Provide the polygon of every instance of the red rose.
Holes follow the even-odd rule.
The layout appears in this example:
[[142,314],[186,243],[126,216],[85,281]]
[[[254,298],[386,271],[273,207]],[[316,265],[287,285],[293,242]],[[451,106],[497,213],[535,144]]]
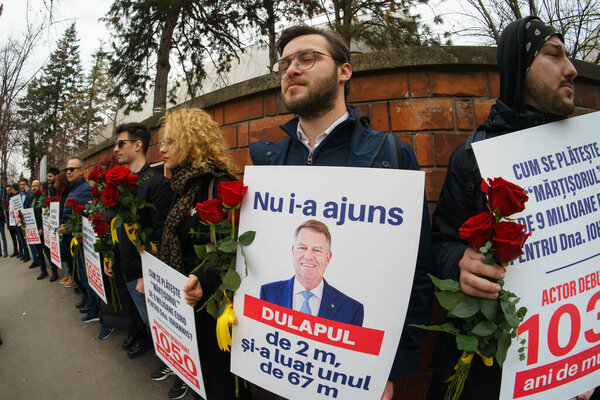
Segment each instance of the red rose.
[[52,202],[56,202],[58,201],[58,197],[56,196],[52,196],[54,197],[51,197],[50,201]]
[[221,201],[228,207],[234,207],[239,205],[242,201],[243,197],[247,190],[247,186],[243,186],[243,181],[233,181],[231,182],[222,182],[218,184],[217,189],[217,194]]
[[105,206],[109,207],[113,207],[117,205],[120,196],[120,192],[116,186],[112,184],[107,184],[103,190],[101,194],[102,202]]
[[42,195],[43,194],[41,190],[38,190],[38,192],[36,194],[38,197]]
[[84,210],[84,206],[82,205],[77,205],[73,208],[73,212],[78,215],[81,215]]
[[110,227],[107,222],[102,219],[101,219],[94,224],[94,232],[101,235],[106,234],[110,229]]
[[525,226],[511,221],[502,221],[497,224],[495,228],[495,238],[492,240],[495,251],[494,255],[496,259],[501,262],[510,262],[518,257],[523,253],[522,248],[526,240],[532,234],[524,232]]
[[7,207],[8,205],[7,201],[4,201],[4,206]]
[[[235,225],[238,226],[239,224],[240,209],[238,208],[236,209],[235,210]],[[229,210],[228,211],[227,220],[229,223],[230,224],[232,223],[231,218],[232,220],[232,209],[231,209]]]
[[65,203],[69,208],[73,208],[76,204],[76,200],[72,198],[65,201],[67,202]]
[[481,189],[488,197],[488,203],[492,211],[498,210],[503,217],[507,217],[525,209],[524,203],[528,200],[528,197],[524,190],[519,186],[507,181],[500,177],[494,179],[488,178],[488,184],[482,179]]
[[48,194],[48,191],[46,190],[42,190],[43,195],[44,194]]
[[197,204],[195,208],[199,215],[202,220],[206,223],[217,224],[223,219],[225,215],[222,208],[221,200],[217,199],[211,199]]
[[46,198],[46,200],[44,202],[44,207],[49,207],[51,200],[50,198]]
[[99,199],[101,196],[101,192],[98,187],[98,184],[94,184],[92,187],[91,192],[92,197],[95,199]]
[[493,229],[494,217],[492,213],[486,211],[467,219],[459,229],[459,234],[462,239],[467,241],[471,247],[478,249],[486,244],[487,241],[491,240]]
[[88,176],[88,180],[91,180],[98,183],[102,182],[102,171],[100,168],[96,167],[94,167],[90,172]]
[[135,188],[136,185],[139,178],[139,176],[134,174],[129,174],[122,183],[123,187],[127,189],[131,189]]
[[111,169],[106,172],[106,179],[107,183],[111,183],[116,185],[121,184],[124,182],[131,171],[128,167],[121,165],[115,167]]

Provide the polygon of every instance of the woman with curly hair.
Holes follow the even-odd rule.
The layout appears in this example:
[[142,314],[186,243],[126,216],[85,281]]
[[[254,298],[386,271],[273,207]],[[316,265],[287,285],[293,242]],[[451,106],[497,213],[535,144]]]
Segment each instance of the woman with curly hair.
[[[202,224],[195,211],[195,205],[216,196],[216,188],[219,182],[235,180],[233,176],[236,167],[228,151],[228,146],[217,123],[205,111],[198,109],[180,109],[166,114],[160,133],[160,150],[167,168],[171,171],[171,187],[175,194],[174,202],[165,221],[159,255],[161,260],[183,274],[190,277],[184,290],[188,304],[198,307],[203,305],[203,294],[212,294],[221,283],[218,272],[201,268],[192,274],[189,272],[202,262],[195,254],[194,245],[208,242],[209,230],[207,226]],[[207,396],[207,400],[228,400],[235,399],[235,377],[230,371],[230,354],[219,350],[216,338],[216,321],[203,309],[196,313],[196,325],[202,372]],[[169,391],[169,397],[173,399],[182,398],[187,393],[187,385],[177,378]],[[249,398],[249,392],[240,384],[239,398],[245,399]],[[190,235],[191,229],[205,233],[199,237]],[[154,373],[152,379],[162,378]],[[163,370],[162,376],[171,373]]]

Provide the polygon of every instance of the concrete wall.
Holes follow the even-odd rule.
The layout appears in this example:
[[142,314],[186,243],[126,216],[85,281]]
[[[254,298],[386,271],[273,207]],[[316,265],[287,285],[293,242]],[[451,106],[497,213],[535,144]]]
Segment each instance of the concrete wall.
[[[435,207],[444,180],[450,154],[462,142],[486,119],[490,108],[499,94],[499,76],[496,70],[496,48],[476,47],[441,47],[437,48],[412,48],[403,50],[356,55],[352,57],[353,73],[349,102],[361,108],[370,118],[374,129],[391,131],[414,148],[421,167],[426,173],[426,191],[431,213]],[[180,106],[204,108],[223,128],[223,133],[229,143],[231,153],[239,167],[238,172],[242,172],[245,165],[251,164],[248,152],[248,143],[261,140],[277,141],[285,137],[278,126],[291,118],[281,101],[278,81],[270,76],[262,76],[201,96]],[[600,110],[600,66],[575,61],[579,74],[576,80],[576,115]],[[436,334],[430,333],[417,353],[422,362],[422,374],[417,377],[403,376],[396,384],[395,399],[424,399],[431,375],[430,360]],[[109,157],[112,152],[111,141],[107,141],[84,154],[88,170],[98,162]],[[148,155],[152,162],[161,161],[156,136],[159,118],[155,117],[143,121],[155,131]],[[433,317],[439,321],[443,316],[442,310],[436,306]]]

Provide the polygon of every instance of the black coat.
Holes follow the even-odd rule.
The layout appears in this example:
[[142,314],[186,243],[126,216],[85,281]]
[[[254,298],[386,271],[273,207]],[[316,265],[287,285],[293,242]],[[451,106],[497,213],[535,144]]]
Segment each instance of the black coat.
[[[150,165],[146,163],[137,174],[141,179],[145,179],[140,185],[137,197],[153,204],[156,210],[149,207],[143,208],[140,212],[140,224],[142,228],[152,228],[152,232],[150,236],[150,241],[158,245],[161,239],[163,226],[171,204],[173,196],[170,186],[169,180],[163,175],[156,173],[150,169]],[[136,247],[128,238],[122,227],[119,230],[119,245],[120,263],[125,280],[128,282],[142,277],[142,268],[141,259]]]
[[[234,376],[230,371],[230,353],[221,351],[216,340],[216,321],[205,309],[199,310],[205,302],[221,283],[218,271],[211,269],[206,270],[202,267],[194,273],[198,278],[204,294],[203,299],[196,305],[195,319],[198,341],[198,346],[203,377],[208,400],[226,400],[235,399],[235,385]],[[181,244],[185,275],[188,275],[201,261],[197,256],[194,249],[194,245],[204,244],[208,242],[209,234],[209,228],[201,222],[194,210],[190,210],[189,217],[185,218],[176,232]],[[213,173],[204,173],[193,178],[193,186],[200,185],[200,189],[196,197],[194,204],[209,200],[209,187],[214,176]],[[216,198],[216,186],[221,182],[234,180],[227,175],[219,174],[214,180],[212,198]],[[249,395],[240,379],[240,399],[245,399]],[[191,228],[195,231],[201,231],[204,235],[198,238],[190,234]],[[173,206],[177,199],[173,198]]]
[[[481,176],[470,143],[481,140],[555,121],[561,117],[539,113],[527,114],[519,113],[505,105],[501,100],[497,100],[496,104],[492,106],[489,117],[473,136],[455,149],[451,156],[447,173],[432,221],[432,237],[435,262],[435,274],[438,278],[459,280],[459,262],[469,245],[459,237],[458,229],[469,218],[482,212],[487,209],[485,197],[481,190]],[[461,399],[475,399],[482,400],[499,398],[501,372],[496,363],[491,367],[484,366],[480,357],[475,356],[473,360],[469,376],[465,384]],[[439,337],[433,355],[433,364],[435,371],[434,379],[445,380],[455,373],[454,367],[461,352],[456,347],[455,336],[443,333]],[[441,398],[430,394],[429,400]]]

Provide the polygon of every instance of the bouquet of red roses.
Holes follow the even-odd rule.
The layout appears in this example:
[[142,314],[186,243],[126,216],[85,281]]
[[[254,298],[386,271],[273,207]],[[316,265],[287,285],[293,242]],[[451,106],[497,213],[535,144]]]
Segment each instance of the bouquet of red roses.
[[138,175],[132,174],[128,167],[121,165],[113,168],[107,171],[103,174],[99,168],[94,168],[90,173],[88,178],[94,182],[92,189],[92,194],[93,198],[98,200],[104,206],[103,211],[110,211],[115,215],[110,224],[110,229],[113,240],[117,241],[116,229],[122,226],[127,236],[136,247],[139,250],[142,245],[149,247],[149,236],[152,231],[151,228],[142,229],[139,223],[139,211],[146,207],[155,208],[152,204],[137,198],[138,191],[141,183]]
[[[238,247],[245,261],[244,247],[249,245],[254,241],[255,231],[248,231],[238,236],[239,213],[243,197],[247,190],[241,181],[220,182],[217,187],[217,194],[218,198],[205,201],[196,205],[195,209],[203,223],[210,227],[210,243],[195,246],[196,255],[203,261],[191,272],[194,272],[200,268],[216,268],[219,273],[222,283],[204,304],[208,313],[217,319],[217,340],[220,349],[227,352],[232,344],[229,327],[235,320],[235,315],[233,309],[233,297],[241,282],[240,276],[236,270],[236,259]],[[201,235],[200,231],[191,233],[195,235]]]
[[39,191],[40,195],[36,201],[36,208],[41,208],[43,211],[44,215],[48,215],[49,213],[49,206],[50,200],[48,190],[41,190],[43,191]]
[[26,228],[25,220],[21,210],[18,210],[17,217],[17,226],[20,226],[23,231],[25,232]]
[[[447,332],[456,336],[457,349],[464,351],[457,362],[455,375],[450,378],[450,383],[444,399],[458,399],[468,375],[472,359],[475,354],[479,355],[487,366],[493,365],[493,358],[502,367],[513,338],[517,337],[517,328],[523,320],[527,311],[525,307],[517,308],[519,296],[503,289],[504,281],[489,279],[502,286],[497,299],[487,299],[466,295],[461,291],[459,282],[450,279],[441,280],[430,275],[434,284],[439,290],[435,294],[441,306],[448,311],[447,316],[451,319],[443,324],[430,326],[415,325],[423,329]],[[522,188],[501,178],[482,180],[481,189],[488,198],[488,210],[470,218],[459,229],[459,236],[468,242],[471,247],[485,256],[484,262],[490,265],[498,264],[504,267],[521,255],[523,246],[530,234],[525,232],[526,227],[507,218],[516,213],[523,211],[528,197]],[[525,338],[519,350],[521,360],[525,359],[524,350]]]

